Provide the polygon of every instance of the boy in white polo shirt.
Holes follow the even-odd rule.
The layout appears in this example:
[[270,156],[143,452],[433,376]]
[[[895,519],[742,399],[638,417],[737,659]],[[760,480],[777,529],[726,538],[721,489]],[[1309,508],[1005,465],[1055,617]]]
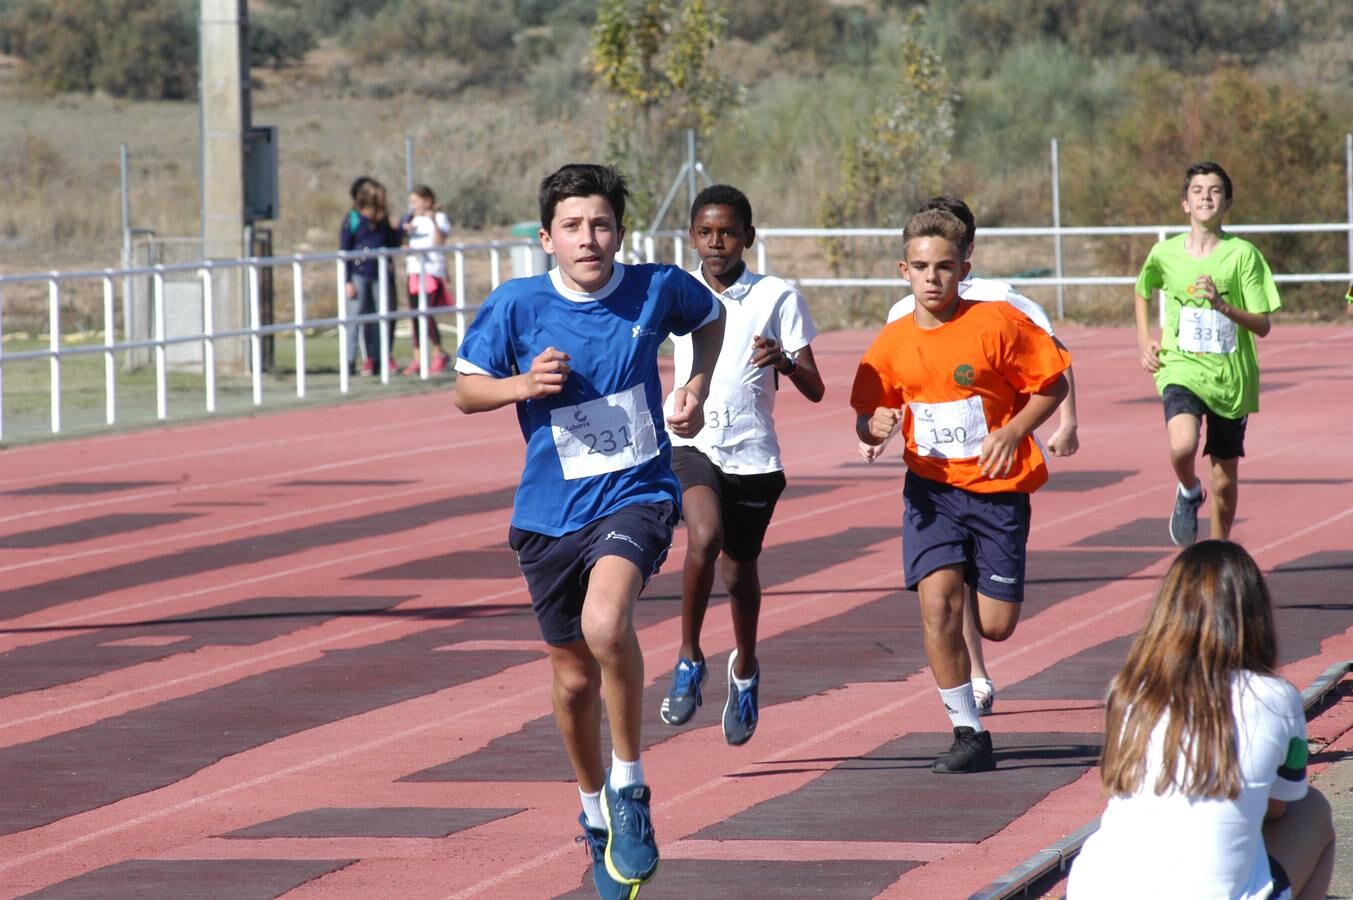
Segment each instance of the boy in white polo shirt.
[[[1017,309],[1061,345],[1055,335],[1051,321],[1041,305],[1017,292],[1006,282],[994,279],[967,277],[959,284],[959,295],[962,300],[985,301],[1005,301]],[[971,661],[971,682],[979,714],[985,716],[993,711],[996,691],[985,664],[981,638],[972,612],[977,602],[975,589],[970,588],[964,620],[964,637]],[[1075,454],[1079,447],[1075,389],[1072,369],[1069,364],[1065,373],[1069,392],[1059,408],[1059,426],[1048,441],[1047,448],[1054,456],[1065,457]],[[968,246],[966,258],[971,259],[976,230],[975,218],[969,206],[960,197],[944,194],[934,197],[918,208],[917,212],[933,209],[945,210],[955,216],[964,226]],[[887,315],[888,324],[913,313],[916,303],[915,294],[909,294],[891,307]],[[858,448],[862,459],[871,463],[880,456],[890,441],[874,446],[860,441]]]
[[[730,599],[736,646],[727,667],[728,695],[721,724],[728,744],[743,745],[756,730],[759,668],[755,653],[761,594],[757,561],[777,500],[786,485],[772,415],[780,378],[786,379],[810,401],[820,402],[825,390],[809,344],[817,334],[805,298],[782,279],[750,272],[741,256],[755,239],[751,205],[742,191],[727,185],[713,185],[699,194],[692,204],[690,234],[702,264],[693,272],[723,303],[726,319],[723,343],[704,408],[706,425],[693,439],[673,435],[673,469],[681,483],[688,547],[683,573],[682,644],[669,692],[661,707],[662,721],[675,726],[688,721],[702,701],[701,687],[708,674],[699,638],[719,560]],[[692,349],[689,337],[674,336],[675,384],[682,384],[692,367]]]

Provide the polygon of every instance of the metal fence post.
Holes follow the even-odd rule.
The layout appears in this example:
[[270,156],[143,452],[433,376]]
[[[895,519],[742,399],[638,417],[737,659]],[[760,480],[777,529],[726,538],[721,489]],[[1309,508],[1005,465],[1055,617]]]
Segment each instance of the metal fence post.
[[214,323],[214,287],[215,279],[212,262],[208,260],[201,271],[201,276],[203,287],[203,341],[204,387],[207,412],[212,413],[216,411],[215,353]]
[[389,256],[383,252],[377,257],[378,269],[378,311],[379,315],[378,330],[380,345],[375,361],[380,371],[381,384],[389,384],[391,329],[391,323],[389,319],[390,301],[389,285],[390,265]]
[[1054,267],[1058,283],[1056,288],[1057,306],[1057,319],[1061,321],[1064,317],[1064,285],[1061,281],[1064,277],[1060,209],[1060,173],[1058,147],[1058,140],[1052,137],[1051,143],[1053,226],[1056,231],[1054,239]]
[[301,255],[296,253],[293,257],[293,319],[295,324],[294,337],[294,350],[297,397],[305,398],[307,373],[306,362],[306,337],[304,332],[305,314],[305,303]]
[[59,433],[61,429],[61,373],[60,350],[60,288],[59,273],[54,271],[49,286],[49,348],[51,352],[50,367],[50,403],[51,429],[52,433]]
[[103,303],[105,364],[104,368],[105,384],[105,420],[108,425],[114,424],[116,417],[116,369],[114,348],[116,344],[114,311],[115,289],[112,276],[113,270],[109,269],[103,280]]

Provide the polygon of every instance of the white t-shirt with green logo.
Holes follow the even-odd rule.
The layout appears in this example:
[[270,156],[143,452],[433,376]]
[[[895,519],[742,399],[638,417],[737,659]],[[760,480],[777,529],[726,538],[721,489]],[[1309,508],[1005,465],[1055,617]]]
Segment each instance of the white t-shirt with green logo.
[[1254,334],[1212,309],[1203,295],[1194,293],[1196,279],[1205,273],[1211,277],[1223,302],[1253,313],[1270,313],[1282,305],[1269,266],[1257,248],[1243,239],[1226,233],[1213,251],[1203,258],[1192,257],[1185,248],[1186,233],[1157,243],[1150,252],[1136,283],[1136,295],[1149,298],[1155,290],[1163,290],[1165,313],[1160,352],[1161,368],[1154,374],[1157,387],[1162,394],[1166,385],[1179,385],[1194,393],[1216,414],[1236,420],[1258,410],[1259,372]]

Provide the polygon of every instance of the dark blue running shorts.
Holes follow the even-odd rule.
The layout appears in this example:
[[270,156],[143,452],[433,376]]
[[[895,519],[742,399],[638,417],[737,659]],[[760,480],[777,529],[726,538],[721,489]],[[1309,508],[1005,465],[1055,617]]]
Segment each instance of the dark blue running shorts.
[[1029,494],[1015,492],[979,494],[907,473],[904,486],[903,553],[905,587],[913,591],[925,576],[945,566],[962,565],[966,582],[974,585],[980,594],[1004,601],[1019,602],[1023,600],[1027,542],[1031,512]]
[[571,533],[555,537],[511,527],[508,544],[515,551],[532,600],[532,607],[545,642],[558,647],[582,639],[581,615],[591,569],[602,556],[619,556],[632,562],[647,580],[657,573],[667,555],[677,517],[676,505],[670,501],[626,506]]
[[1216,459],[1234,459],[1244,456],[1244,440],[1248,416],[1234,419],[1215,414],[1200,398],[1187,388],[1172,384],[1164,387],[1162,397],[1166,422],[1178,414],[1189,414],[1206,423],[1203,454]]

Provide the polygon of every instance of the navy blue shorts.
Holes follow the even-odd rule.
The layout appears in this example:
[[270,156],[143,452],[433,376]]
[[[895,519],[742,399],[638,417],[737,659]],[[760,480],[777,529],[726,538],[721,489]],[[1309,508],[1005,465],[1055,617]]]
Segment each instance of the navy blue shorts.
[[673,447],[672,466],[684,492],[697,485],[712,489],[719,499],[723,534],[722,551],[735,561],[746,563],[755,562],[762,550],[765,536],[779,498],[786,486],[784,472],[744,475],[726,473],[699,450],[690,446]]
[[1178,414],[1189,414],[1206,423],[1205,438],[1203,454],[1216,459],[1234,459],[1244,456],[1244,440],[1248,416],[1237,419],[1228,418],[1214,413],[1196,394],[1182,386],[1171,384],[1165,386],[1162,395],[1166,422]]
[[974,585],[980,594],[1004,601],[1023,602],[1027,543],[1031,513],[1028,493],[979,494],[907,473],[904,486],[903,554],[905,587],[913,591],[924,577],[945,566],[962,565],[965,582]]
[[532,607],[546,644],[561,646],[582,639],[581,615],[590,573],[597,560],[604,556],[618,556],[632,562],[643,575],[645,582],[657,572],[667,555],[677,517],[676,506],[669,501],[626,506],[571,533],[555,537],[511,527],[508,544],[515,552],[532,600]]

